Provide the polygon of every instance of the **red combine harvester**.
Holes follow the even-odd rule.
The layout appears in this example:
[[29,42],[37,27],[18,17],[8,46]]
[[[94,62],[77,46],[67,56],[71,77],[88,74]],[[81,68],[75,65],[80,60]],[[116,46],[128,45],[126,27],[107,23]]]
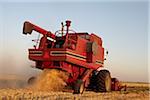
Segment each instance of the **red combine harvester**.
[[62,22],[62,28],[54,33],[51,32],[41,28],[31,23],[26,21],[24,24],[23,29],[23,34],[31,34],[33,30],[41,34],[42,34],[42,36],[39,43],[39,46],[35,45],[33,49],[29,49],[29,59],[36,62],[36,63],[35,67],[39,69],[56,69],[64,71],[68,73],[69,73],[69,77],[67,81],[67,85],[72,87],[75,93],[80,94],[78,93],[83,93],[85,87],[90,89],[95,90],[98,92],[105,92],[113,90],[119,90],[122,88],[119,84],[119,81],[115,78],[111,78],[110,72],[107,70],[103,69],[104,65],[104,49],[102,45],[102,39],[94,34],[89,34],[85,32],[80,33],[69,29],[71,22],[72,21],[67,20],[65,26]]

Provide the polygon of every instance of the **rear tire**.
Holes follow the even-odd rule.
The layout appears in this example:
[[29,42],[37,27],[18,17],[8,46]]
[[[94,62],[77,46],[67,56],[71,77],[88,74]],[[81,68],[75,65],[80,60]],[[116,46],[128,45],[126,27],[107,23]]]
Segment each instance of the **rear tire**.
[[83,81],[79,79],[78,79],[75,84],[74,86],[74,90],[73,94],[82,94],[85,88],[85,85]]
[[107,70],[103,70],[99,71],[99,73],[97,74],[96,83],[96,88],[97,92],[107,92],[111,91],[111,76],[109,71]]

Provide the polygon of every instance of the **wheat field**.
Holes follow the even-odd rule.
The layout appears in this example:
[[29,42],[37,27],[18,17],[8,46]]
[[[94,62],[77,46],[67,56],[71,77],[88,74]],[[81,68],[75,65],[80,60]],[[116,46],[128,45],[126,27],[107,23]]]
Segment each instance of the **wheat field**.
[[[133,82],[121,82],[122,85],[127,85],[127,91],[113,91],[105,93],[98,93],[91,91],[86,90],[83,94],[73,94],[72,91],[64,92],[60,90],[60,91],[47,90],[30,88],[25,82],[17,78],[10,78],[4,79],[6,80],[0,78],[0,100],[149,100],[150,92],[150,85],[149,83]],[[49,87],[44,87],[45,81],[46,80],[41,80],[44,81],[44,85],[43,83],[39,85],[38,83],[38,87],[39,86],[46,88],[48,88]],[[55,80],[55,84],[57,81],[58,80]],[[35,85],[37,86],[37,84]]]
[[73,94],[69,92],[60,92],[44,91],[36,91],[25,89],[1,89],[0,92],[0,100],[44,100],[42,99],[47,100],[149,100],[149,96],[150,94],[149,90],[140,90],[136,89],[136,91],[128,91],[130,90],[124,91],[115,91],[104,93],[98,93],[90,91],[86,91],[82,94]]

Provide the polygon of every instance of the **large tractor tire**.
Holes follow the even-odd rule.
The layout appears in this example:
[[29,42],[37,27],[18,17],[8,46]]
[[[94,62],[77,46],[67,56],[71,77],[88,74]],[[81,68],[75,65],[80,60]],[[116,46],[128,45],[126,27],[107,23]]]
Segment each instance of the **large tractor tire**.
[[83,81],[79,79],[75,82],[74,86],[74,90],[73,94],[82,94],[85,88],[85,85]]
[[111,91],[111,76],[109,71],[107,70],[103,70],[99,71],[99,73],[97,74],[96,81],[96,88],[97,92],[107,92]]
[[97,76],[94,70],[92,73],[92,76],[90,78],[90,83],[88,87],[89,89],[94,91],[96,88],[96,78]]

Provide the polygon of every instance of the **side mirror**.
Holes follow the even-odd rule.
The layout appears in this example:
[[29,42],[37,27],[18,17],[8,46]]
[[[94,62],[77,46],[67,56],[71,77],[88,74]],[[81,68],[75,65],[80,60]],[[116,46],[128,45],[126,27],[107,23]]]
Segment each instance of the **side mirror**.
[[30,23],[26,21],[27,22],[24,22],[23,30],[23,34],[28,35],[26,34],[31,34],[33,29],[33,25]]

